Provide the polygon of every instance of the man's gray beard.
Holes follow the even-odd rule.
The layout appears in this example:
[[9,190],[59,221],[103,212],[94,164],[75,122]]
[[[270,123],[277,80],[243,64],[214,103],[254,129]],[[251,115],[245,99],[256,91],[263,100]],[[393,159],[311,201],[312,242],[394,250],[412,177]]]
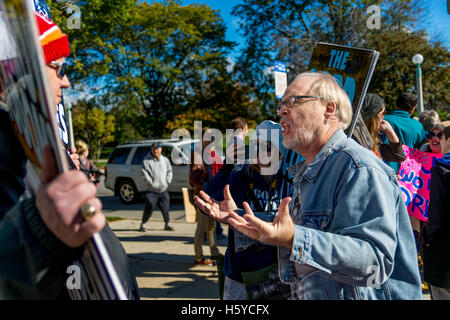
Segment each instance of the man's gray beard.
[[285,148],[298,151],[301,155],[301,151],[306,149],[313,143],[315,138],[318,136],[319,128],[314,125],[315,124],[309,125],[305,125],[303,124],[301,128],[296,129],[294,135],[294,139],[291,141],[286,141],[286,139],[283,139],[283,144]]

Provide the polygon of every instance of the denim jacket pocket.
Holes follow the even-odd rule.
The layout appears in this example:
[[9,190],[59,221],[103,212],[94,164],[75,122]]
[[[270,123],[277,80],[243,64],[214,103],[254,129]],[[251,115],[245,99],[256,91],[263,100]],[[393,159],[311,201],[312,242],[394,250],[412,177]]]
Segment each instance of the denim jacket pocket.
[[360,296],[357,287],[337,281],[336,281],[319,271],[310,274],[301,280],[298,284],[297,289],[297,293],[301,299],[312,300],[360,300]]
[[331,223],[332,219],[332,213],[330,212],[323,211],[319,212],[303,212],[301,216],[300,217],[300,221],[302,226],[316,230],[327,231]]

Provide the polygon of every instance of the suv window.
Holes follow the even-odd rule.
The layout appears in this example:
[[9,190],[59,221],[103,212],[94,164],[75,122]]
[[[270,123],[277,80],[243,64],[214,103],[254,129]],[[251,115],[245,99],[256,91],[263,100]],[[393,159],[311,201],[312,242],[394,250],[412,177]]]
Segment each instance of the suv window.
[[140,165],[142,164],[145,157],[151,152],[151,148],[149,147],[138,147],[133,157],[132,164],[136,165]]
[[116,148],[112,153],[109,158],[108,163],[111,164],[125,164],[126,161],[131,148]]

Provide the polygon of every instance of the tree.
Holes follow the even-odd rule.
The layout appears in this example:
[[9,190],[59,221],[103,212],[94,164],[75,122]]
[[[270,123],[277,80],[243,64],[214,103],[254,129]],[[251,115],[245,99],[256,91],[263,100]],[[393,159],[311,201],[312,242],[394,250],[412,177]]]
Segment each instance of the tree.
[[289,63],[290,78],[307,69],[312,51],[316,42],[326,42],[349,46],[364,47],[378,50],[382,53],[369,90],[382,94],[388,102],[388,107],[392,107],[392,100],[403,90],[412,90],[415,83],[415,70],[411,63],[413,48],[420,49],[426,56],[424,67],[424,84],[425,100],[429,101],[430,106],[439,108],[449,104],[448,89],[450,85],[448,74],[448,50],[440,44],[429,41],[424,31],[415,31],[417,22],[426,14],[426,2],[415,0],[378,1],[381,22],[380,29],[369,29],[367,23],[370,16],[367,12],[368,7],[374,3],[370,0],[342,0],[338,1],[324,0],[244,0],[242,4],[235,6],[232,13],[240,18],[242,31],[246,38],[247,45],[236,65],[239,80],[264,96],[264,103],[274,105],[276,102],[273,96],[273,75],[266,70],[273,65],[275,60],[281,60]]
[[167,125],[167,129],[174,130],[181,127],[189,130],[193,130],[194,121],[202,121],[204,127],[214,128],[223,131],[231,127],[231,121],[237,117],[242,117],[246,118],[250,126],[254,125],[264,119],[263,115],[259,107],[259,100],[251,98],[251,89],[232,79],[232,74],[225,73],[220,77],[204,82],[199,82],[194,89],[195,94],[190,97],[187,104],[190,108],[185,110],[182,109],[178,110],[179,115],[173,121],[169,121]]
[[[164,133],[167,121],[173,119],[181,107],[188,109],[187,102],[195,92],[193,88],[200,82],[208,81],[225,72],[228,64],[226,56],[233,43],[225,41],[225,26],[221,17],[209,7],[204,5],[195,5],[181,6],[180,2],[170,1],[149,3],[133,0],[120,1],[108,0],[79,1],[81,9],[81,30],[64,30],[70,34],[74,69],[70,75],[76,88],[95,87],[96,95],[111,96],[110,106],[114,106],[117,112],[120,108],[145,110],[145,130],[139,130],[142,136],[160,135]],[[57,2],[52,1],[51,5],[55,10],[55,20],[65,26],[65,18],[62,14],[63,6]]]
[[122,144],[129,141],[141,139],[148,138],[147,133],[146,118],[145,111],[139,107],[133,108],[119,104],[112,107],[108,114],[114,116],[116,129],[114,135],[114,145]]
[[101,108],[97,107],[94,100],[79,100],[72,109],[74,133],[75,138],[84,140],[89,145],[90,153],[95,159],[99,159],[101,151],[105,144],[114,140],[113,134],[115,130],[114,116],[106,113]]
[[369,88],[370,91],[378,94],[384,98],[388,109],[392,109],[395,105],[396,97],[402,92],[410,92],[417,93],[416,80],[416,66],[412,62],[412,58],[416,53],[420,53],[425,57],[424,62],[421,66],[422,71],[424,104],[426,109],[445,110],[450,111],[450,96],[448,88],[450,87],[450,70],[448,66],[448,61],[450,61],[450,52],[439,42],[430,43],[427,39],[427,35],[424,31],[416,32],[407,31],[400,29],[399,30],[383,31],[371,34],[367,37],[366,42],[368,47],[380,51],[380,57]]

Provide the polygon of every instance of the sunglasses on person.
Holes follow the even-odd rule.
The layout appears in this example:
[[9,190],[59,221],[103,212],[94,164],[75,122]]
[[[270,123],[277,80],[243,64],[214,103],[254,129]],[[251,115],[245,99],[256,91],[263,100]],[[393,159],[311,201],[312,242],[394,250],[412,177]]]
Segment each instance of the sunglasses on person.
[[47,65],[50,67],[56,70],[57,74],[57,76],[61,79],[63,79],[66,74],[68,69],[68,65],[66,62],[60,63],[55,62],[51,62]]
[[[281,101],[279,105],[277,107],[277,113],[280,113],[281,108],[284,106],[285,106],[289,109],[291,108],[298,103],[300,99],[308,99],[306,98],[315,99],[323,99],[322,97],[316,96],[302,95],[298,95],[300,96],[291,96],[287,97],[284,101]],[[303,101],[301,104],[308,102],[309,101]]]
[[431,132],[429,133],[428,134],[428,138],[431,139],[435,138],[436,136],[438,139],[442,139],[444,135],[444,132],[440,132],[436,134],[437,133]]

